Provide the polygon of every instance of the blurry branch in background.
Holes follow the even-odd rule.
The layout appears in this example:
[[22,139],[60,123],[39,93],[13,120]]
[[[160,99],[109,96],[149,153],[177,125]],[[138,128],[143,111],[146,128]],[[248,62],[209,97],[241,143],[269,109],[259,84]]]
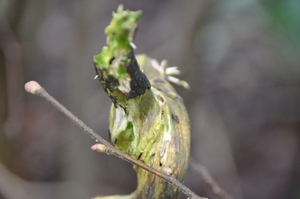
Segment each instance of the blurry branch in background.
[[21,63],[22,59],[22,50],[20,45],[16,38],[14,33],[10,26],[9,22],[1,9],[0,10],[0,36],[1,38],[0,43],[0,47],[3,52],[5,69],[5,74],[2,74],[6,81],[6,85],[8,110],[8,118],[5,124],[5,130],[8,137],[12,137],[16,135],[20,130],[23,122],[24,110],[24,96],[22,91],[21,93],[21,86],[23,83],[23,75]]
[[190,158],[190,164],[191,168],[200,173],[204,181],[208,186],[211,190],[212,193],[222,199],[233,199],[230,195],[223,190],[215,181],[210,174],[206,168],[198,163],[192,158]]
[[97,142],[101,143],[102,145],[97,144],[92,146],[92,150],[114,155],[123,160],[125,160],[163,179],[167,181],[179,190],[184,194],[190,199],[206,199],[197,195],[171,175],[165,174],[153,168],[148,166],[142,162],[133,158],[127,154],[117,149],[107,141],[97,134],[89,127],[85,124],[68,110],[56,100],[43,88],[35,81],[31,81],[25,84],[25,90],[29,93],[37,95],[44,98],[60,111],[78,126],[93,139]]

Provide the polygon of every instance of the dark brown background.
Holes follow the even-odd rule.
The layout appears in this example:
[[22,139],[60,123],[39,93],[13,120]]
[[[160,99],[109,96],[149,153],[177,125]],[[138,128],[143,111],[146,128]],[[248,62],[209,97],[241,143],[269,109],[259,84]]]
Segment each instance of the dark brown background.
[[[104,29],[110,21],[112,11],[116,10],[119,3],[123,3],[126,9],[144,11],[136,39],[137,53],[145,53],[160,60],[167,59],[171,65],[179,66],[182,73],[181,78],[189,82],[192,89],[188,91],[177,89],[184,99],[190,115],[192,130],[192,157],[207,168],[222,187],[237,199],[300,199],[299,131],[300,109],[300,3],[296,0],[260,0],[256,1],[236,0],[154,0],[150,1],[72,0],[5,0],[0,2],[0,160],[0,198],[7,199],[79,199],[100,195],[123,193],[129,193],[136,188],[136,178],[131,165],[114,157],[92,152],[89,148],[94,142],[78,128],[44,100],[26,93],[23,88],[24,83],[30,80],[36,80],[63,104],[105,138],[108,139],[108,113],[111,102],[102,89],[99,82],[94,80],[93,55],[98,54],[105,43]],[[189,168],[185,184],[200,195],[214,199],[198,173]]]

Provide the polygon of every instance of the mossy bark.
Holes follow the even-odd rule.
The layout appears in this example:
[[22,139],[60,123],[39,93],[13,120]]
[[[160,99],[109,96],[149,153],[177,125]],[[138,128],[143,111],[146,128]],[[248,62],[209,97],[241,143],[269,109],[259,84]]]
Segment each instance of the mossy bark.
[[[135,57],[131,45],[133,36],[137,23],[140,18],[140,12],[136,12],[124,11],[121,6],[117,13],[113,13],[113,19],[106,32],[108,34],[107,47],[104,47],[101,53],[94,58],[96,68],[102,86],[113,102],[110,113],[109,124],[111,140],[114,145],[119,149],[150,166],[167,174],[172,176],[182,182],[184,179],[188,165],[190,146],[190,129],[188,116],[182,100],[168,81],[163,74],[156,70],[154,64],[156,61],[144,55],[138,57],[138,63]],[[137,174],[138,186],[135,192],[126,196],[110,196],[111,199],[123,198],[154,199],[171,199],[178,198],[179,192],[176,188],[162,179],[138,167],[133,166]],[[97,197],[103,199],[109,197]]]

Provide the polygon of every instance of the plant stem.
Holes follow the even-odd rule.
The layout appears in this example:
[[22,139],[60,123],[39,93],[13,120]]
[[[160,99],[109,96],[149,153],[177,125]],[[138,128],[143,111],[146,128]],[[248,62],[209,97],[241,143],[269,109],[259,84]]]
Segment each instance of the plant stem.
[[25,84],[25,90],[30,93],[37,95],[44,98],[60,111],[78,126],[93,139],[98,142],[106,146],[105,154],[112,154],[116,156],[121,159],[138,166],[151,173],[167,181],[175,187],[177,188],[190,199],[207,199],[197,195],[187,187],[181,183],[171,175],[167,175],[153,168],[148,166],[140,161],[133,158],[127,154],[117,149],[107,141],[100,136],[96,133],[82,121],[74,115],[54,98],[42,87],[35,81],[31,81]]

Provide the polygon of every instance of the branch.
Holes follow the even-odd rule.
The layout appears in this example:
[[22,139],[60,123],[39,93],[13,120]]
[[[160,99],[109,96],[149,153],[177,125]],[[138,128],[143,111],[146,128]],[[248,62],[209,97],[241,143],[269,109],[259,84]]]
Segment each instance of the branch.
[[195,161],[195,160],[191,158],[190,160],[190,164],[193,169],[201,174],[204,181],[209,187],[214,195],[215,195],[223,199],[232,199],[232,197],[221,188],[215,181],[210,174],[206,168]]
[[[190,126],[187,112],[182,100],[170,83],[171,82],[181,84],[184,82],[172,76],[173,74],[178,75],[179,71],[173,68],[167,68],[167,61],[160,63],[146,55],[142,55],[144,62],[137,61],[139,57],[135,57],[133,50],[135,46],[133,43],[134,34],[141,16],[141,11],[134,11],[124,10],[122,5],[119,5],[117,12],[113,13],[113,17],[110,23],[105,30],[107,37],[106,44],[98,55],[94,55],[94,64],[101,84],[105,91],[112,100],[113,104],[110,110],[109,123],[110,139],[116,148],[134,158],[153,168],[163,172],[182,183],[187,172],[190,149]],[[136,199],[140,198],[155,199],[179,198],[179,190],[166,182],[138,167],[133,167],[137,174],[137,188],[132,198]]]
[[165,180],[177,188],[190,199],[207,199],[197,195],[187,187],[181,183],[171,175],[165,174],[153,168],[148,166],[140,161],[137,160],[117,149],[113,146],[107,141],[97,134],[89,127],[85,124],[68,110],[56,100],[43,88],[35,81],[30,81],[25,84],[25,90],[29,93],[37,95],[44,98],[65,115],[78,126],[93,139],[97,142],[103,144],[104,146],[99,148],[98,146],[92,146],[92,150],[97,150],[105,153],[109,155],[110,154],[114,155],[121,159],[133,164],[159,177]]

